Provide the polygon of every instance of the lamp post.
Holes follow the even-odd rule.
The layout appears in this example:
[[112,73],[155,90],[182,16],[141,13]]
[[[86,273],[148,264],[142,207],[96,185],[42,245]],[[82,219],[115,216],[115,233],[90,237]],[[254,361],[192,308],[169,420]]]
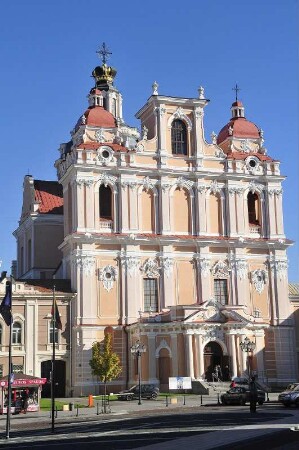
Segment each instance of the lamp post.
[[248,379],[249,381],[250,373],[250,369],[249,354],[251,351],[252,353],[256,346],[255,342],[251,341],[246,335],[246,338],[241,342],[240,343],[241,350],[247,354],[247,356],[246,360],[247,366]]
[[138,367],[138,376],[139,394],[139,398],[138,405],[141,405],[141,355],[146,352],[146,348],[144,344],[142,344],[138,339],[131,347],[131,353],[134,355],[136,355]]

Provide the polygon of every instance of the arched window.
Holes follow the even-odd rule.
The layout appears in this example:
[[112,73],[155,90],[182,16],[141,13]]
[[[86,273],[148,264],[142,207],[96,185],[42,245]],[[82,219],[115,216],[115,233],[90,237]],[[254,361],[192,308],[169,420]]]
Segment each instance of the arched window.
[[0,323],[0,345],[2,345],[3,333],[2,323],[1,325]]
[[19,322],[15,322],[14,324],[13,322],[12,339],[12,344],[21,344],[22,342],[22,337],[21,335],[22,331],[22,327],[20,323]]
[[249,224],[261,225],[260,224],[260,219],[259,202],[259,198],[257,194],[255,193],[249,192],[247,197],[248,211],[248,216]]
[[99,205],[100,217],[101,219],[105,219],[112,220],[112,193],[111,188],[107,186],[107,188],[103,185],[100,186],[99,195]]
[[177,119],[172,122],[171,133],[171,135],[172,153],[176,155],[187,155],[187,131],[186,126],[184,122],[178,119]]

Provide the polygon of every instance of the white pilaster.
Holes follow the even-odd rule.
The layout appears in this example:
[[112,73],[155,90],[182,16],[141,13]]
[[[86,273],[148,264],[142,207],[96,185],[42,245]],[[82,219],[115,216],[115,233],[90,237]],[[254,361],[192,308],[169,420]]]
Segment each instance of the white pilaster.
[[198,376],[200,379],[204,379],[205,378],[204,369],[204,349],[202,339],[202,335],[198,334],[195,336],[196,342],[197,355],[198,369]]
[[187,371],[187,376],[192,378],[193,380],[194,378],[194,367],[193,348],[193,334],[186,334],[186,347]]

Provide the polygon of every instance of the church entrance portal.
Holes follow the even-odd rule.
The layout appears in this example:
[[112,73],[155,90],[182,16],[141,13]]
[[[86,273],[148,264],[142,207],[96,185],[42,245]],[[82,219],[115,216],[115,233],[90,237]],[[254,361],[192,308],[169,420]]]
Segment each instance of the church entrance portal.
[[221,368],[222,371],[224,362],[223,352],[221,347],[218,343],[214,342],[209,342],[204,348],[204,362],[205,378],[209,381],[213,381],[213,379],[212,375],[215,370],[215,368],[218,364]]

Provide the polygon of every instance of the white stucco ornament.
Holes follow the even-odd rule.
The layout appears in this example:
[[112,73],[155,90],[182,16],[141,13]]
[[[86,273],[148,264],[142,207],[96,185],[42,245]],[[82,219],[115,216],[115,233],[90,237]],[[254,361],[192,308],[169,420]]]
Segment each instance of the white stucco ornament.
[[215,195],[220,193],[221,189],[221,188],[216,180],[213,180],[210,184],[210,190],[211,194],[214,194]]
[[174,262],[172,258],[164,256],[159,256],[161,267],[163,270],[167,278],[169,278],[173,270],[173,268]]
[[94,257],[90,256],[75,256],[75,258],[73,260],[73,264],[77,266],[85,275],[91,275],[94,273],[95,259]]
[[203,277],[205,278],[209,275],[210,271],[210,263],[209,259],[208,259],[204,257],[198,257],[197,260],[198,266],[200,270]]
[[160,276],[160,274],[159,272],[161,268],[159,267],[158,263],[155,259],[151,258],[147,259],[141,268],[141,269],[145,274],[147,277],[151,278],[155,278]]
[[212,271],[212,275],[216,278],[228,278],[230,274],[230,270],[226,262],[221,260],[220,260],[213,266]]
[[247,262],[243,259],[236,259],[235,261],[235,265],[237,273],[238,276],[241,280],[246,278],[248,271],[248,266]]
[[127,270],[129,275],[132,276],[135,274],[140,264],[140,260],[139,258],[135,256],[121,255],[121,265],[125,267]]
[[266,271],[261,269],[258,269],[251,272],[251,280],[253,284],[256,291],[260,294],[262,293],[265,287],[266,283],[268,279],[268,276]]
[[109,292],[113,287],[118,275],[118,268],[110,265],[108,265],[103,268],[99,269],[99,279],[102,283],[104,288]]

